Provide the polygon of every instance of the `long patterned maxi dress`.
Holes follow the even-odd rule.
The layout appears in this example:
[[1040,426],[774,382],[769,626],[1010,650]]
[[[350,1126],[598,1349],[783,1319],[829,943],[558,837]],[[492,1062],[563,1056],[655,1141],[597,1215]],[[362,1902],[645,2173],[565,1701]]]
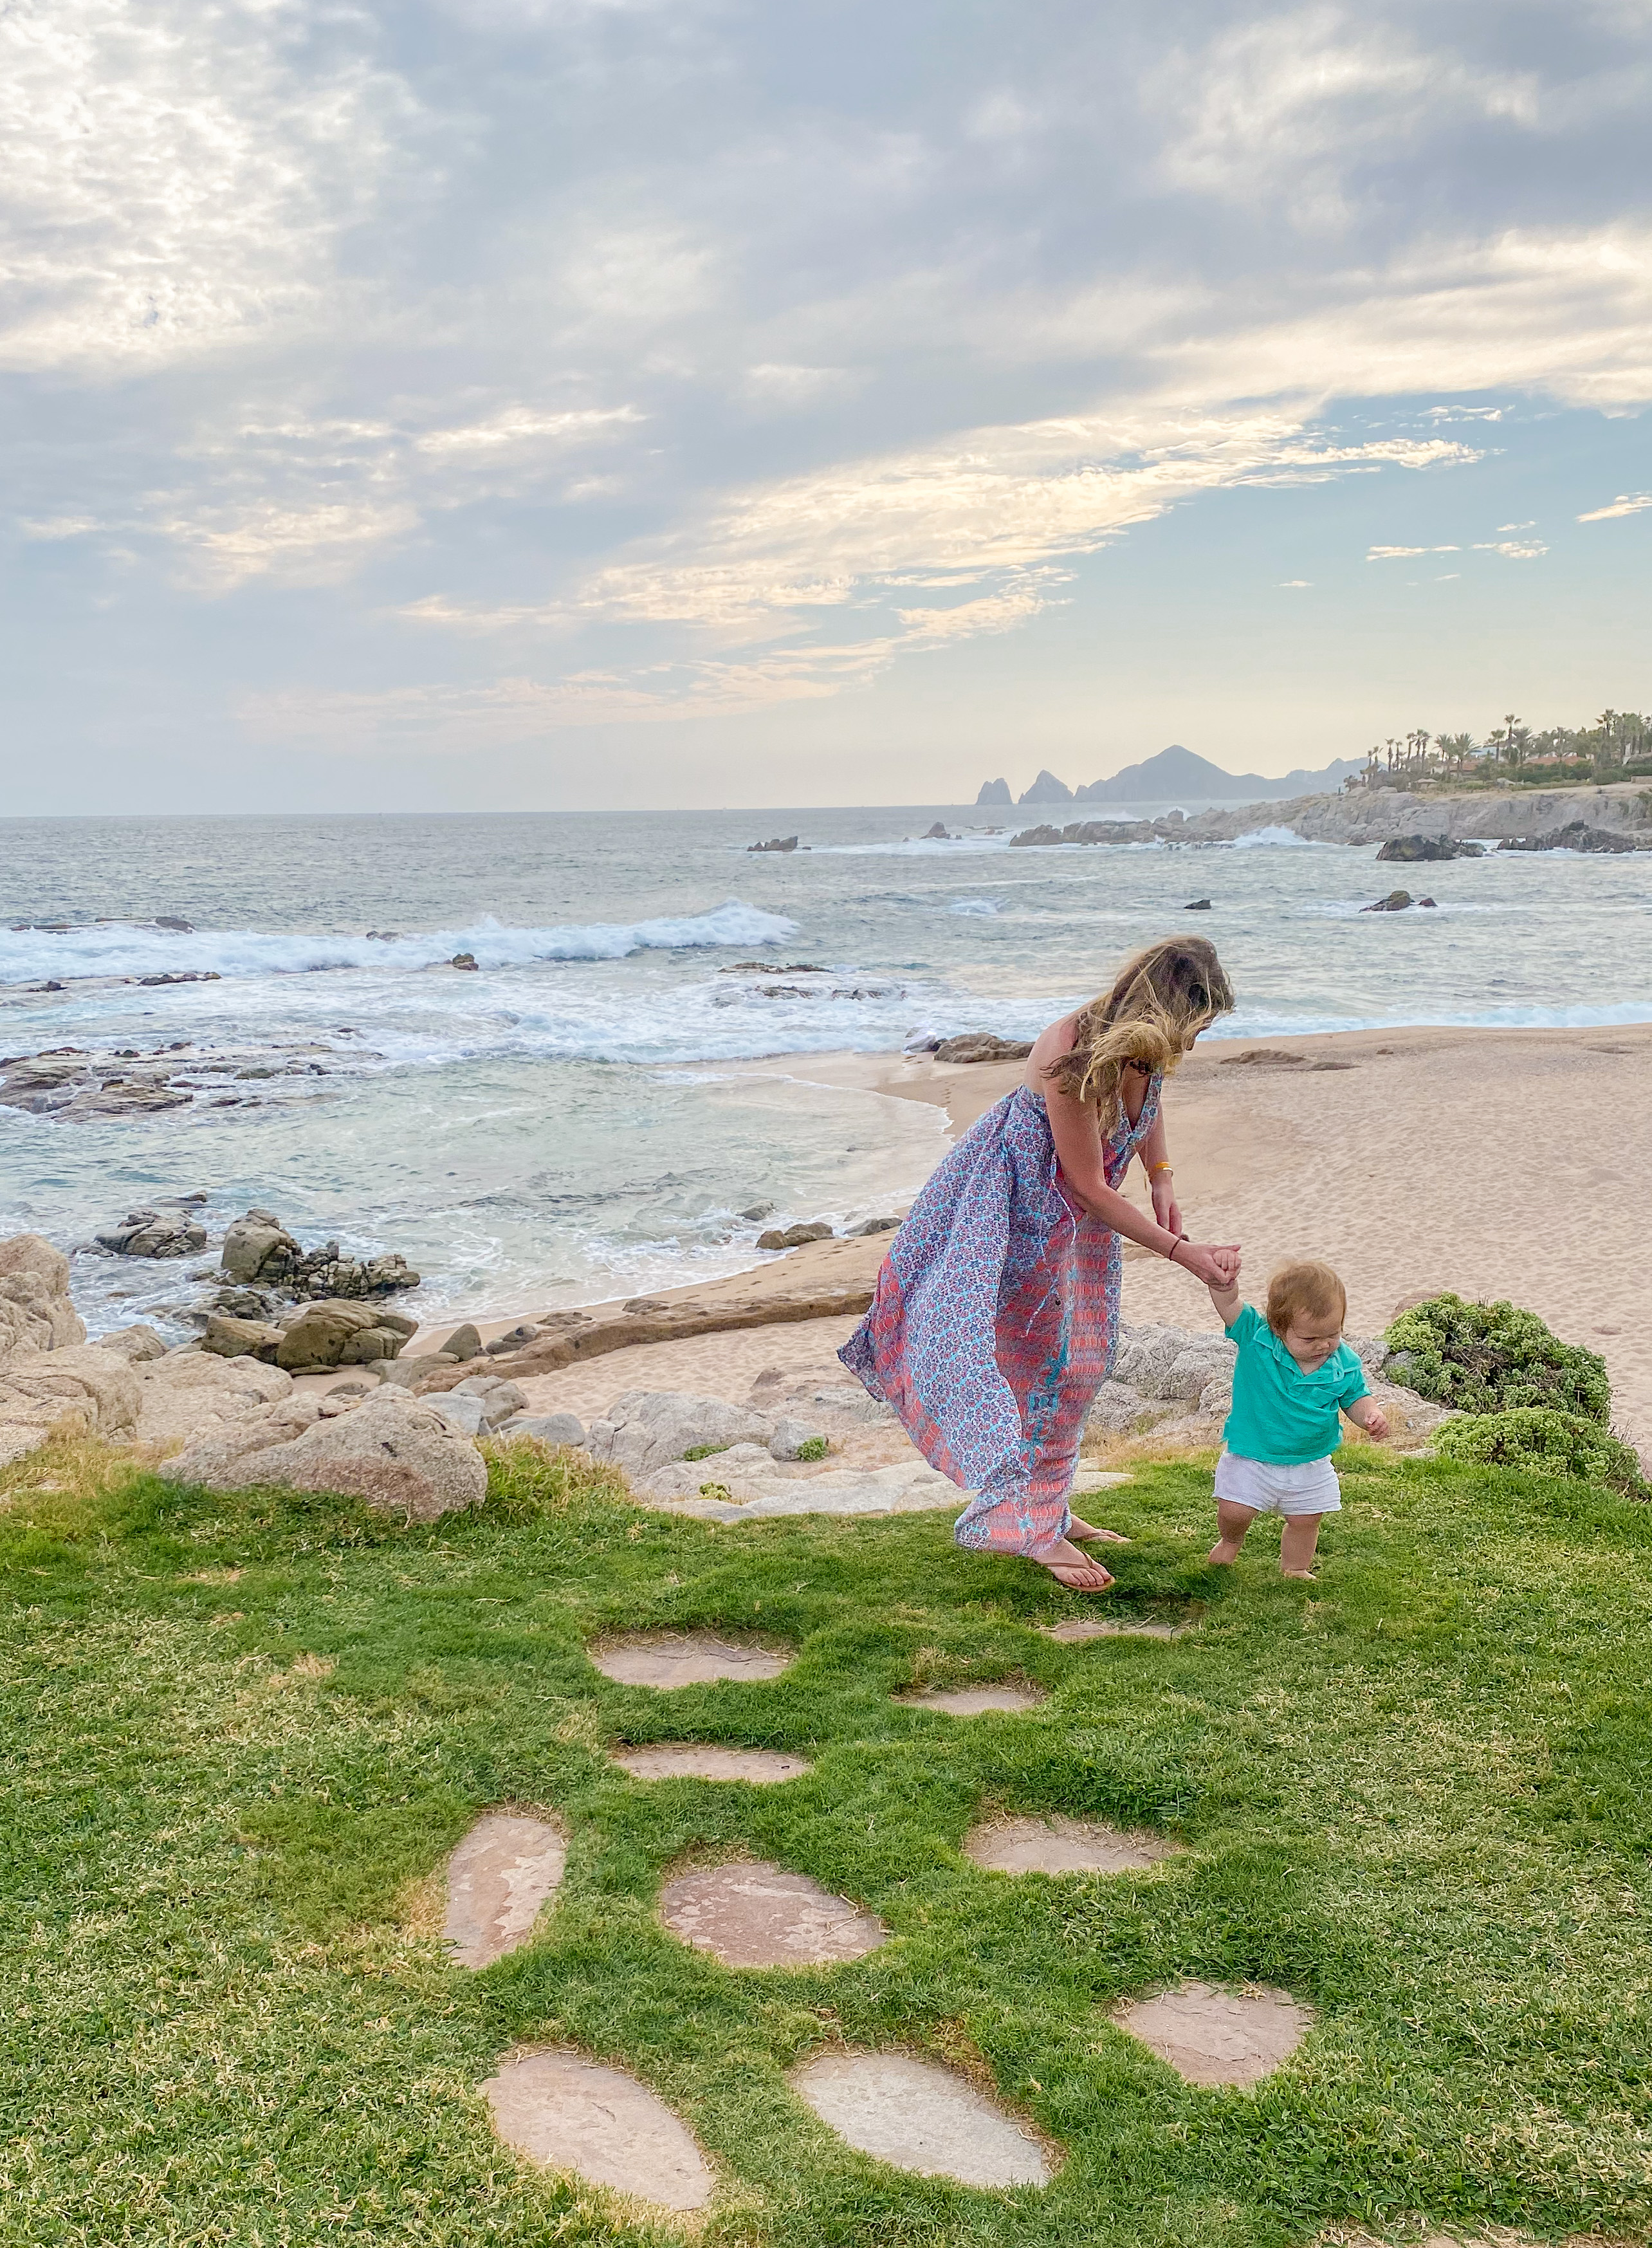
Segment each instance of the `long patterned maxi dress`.
[[[1114,1360],[1119,1318],[1122,1244],[1117,1233],[1086,1215],[1065,1187],[1043,1098],[1022,1086],[977,1121],[929,1178],[893,1241],[867,1319],[838,1354],[874,1397],[890,1404],[928,1462],[973,1496],[954,1530],[960,1546],[1012,1553],[1041,1550],[1066,1533],[1072,1518],[1066,1499],[1075,1470],[1086,1415]],[[1162,1079],[1154,1076],[1136,1123],[1123,1119],[1104,1144],[1105,1178],[1115,1187],[1158,1113]]]

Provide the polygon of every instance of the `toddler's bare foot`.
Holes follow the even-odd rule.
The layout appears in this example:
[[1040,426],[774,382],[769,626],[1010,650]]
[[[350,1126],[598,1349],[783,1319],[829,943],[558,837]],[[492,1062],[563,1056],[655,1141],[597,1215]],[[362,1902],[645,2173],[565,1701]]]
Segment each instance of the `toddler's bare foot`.
[[1240,1548],[1237,1545],[1222,1539],[1210,1552],[1206,1558],[1209,1563],[1220,1566],[1232,1565],[1237,1559]]
[[1280,1574],[1286,1579],[1312,1582],[1317,1581],[1317,1572],[1311,1569],[1294,1569],[1282,1568]]
[[1109,1572],[1090,1560],[1064,1539],[1044,1552],[1028,1556],[1051,1573],[1065,1587],[1077,1592],[1097,1593],[1109,1589],[1114,1581]]
[[1131,1542],[1128,1537],[1109,1529],[1093,1525],[1073,1515],[1070,1519],[1068,1536],[1073,1540],[1094,1540],[1123,1544]]

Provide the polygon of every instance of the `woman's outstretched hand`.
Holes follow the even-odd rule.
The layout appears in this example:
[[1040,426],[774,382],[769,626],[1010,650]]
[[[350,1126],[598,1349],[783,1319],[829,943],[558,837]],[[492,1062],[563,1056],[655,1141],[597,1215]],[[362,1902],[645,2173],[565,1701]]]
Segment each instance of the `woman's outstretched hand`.
[[1210,1287],[1230,1288],[1237,1281],[1240,1268],[1240,1250],[1238,1244],[1219,1245],[1197,1244],[1184,1239],[1176,1249],[1174,1261],[1182,1269]]

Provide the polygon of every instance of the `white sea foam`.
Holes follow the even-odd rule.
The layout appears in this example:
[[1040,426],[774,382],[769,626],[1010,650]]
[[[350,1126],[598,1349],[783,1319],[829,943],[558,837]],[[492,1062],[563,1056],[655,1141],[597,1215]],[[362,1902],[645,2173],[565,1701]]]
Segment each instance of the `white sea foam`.
[[470,924],[422,933],[398,934],[390,941],[354,934],[264,932],[253,929],[170,931],[139,924],[111,922],[55,932],[35,928],[0,931],[0,984],[194,972],[230,977],[288,975],[343,969],[415,970],[439,965],[466,951],[483,968],[498,970],[544,963],[620,960],[639,951],[777,945],[796,933],[797,924],[788,918],[732,900],[705,914],[633,922],[536,927],[504,927],[488,915]]
[[1286,826],[1269,825],[1233,838],[1230,848],[1245,849],[1265,847],[1331,847],[1316,845]]
[[1002,911],[1000,901],[984,899],[956,899],[950,903],[949,911],[955,915],[966,917],[993,917]]

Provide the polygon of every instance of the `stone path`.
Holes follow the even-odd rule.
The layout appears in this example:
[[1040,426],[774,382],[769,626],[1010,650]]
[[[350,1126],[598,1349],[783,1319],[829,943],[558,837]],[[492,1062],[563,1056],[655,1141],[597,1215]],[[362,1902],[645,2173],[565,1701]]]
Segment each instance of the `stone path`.
[[894,1697],[905,1706],[935,1709],[956,1717],[970,1717],[995,1712],[1025,1713],[1038,1707],[1046,1698],[1044,1689],[1007,1683],[975,1687],[926,1689],[899,1694]]
[[860,2151],[920,2176],[945,2176],[974,2187],[1045,2186],[1055,2173],[1044,2149],[1011,2115],[956,2073],[940,2063],[897,2053],[849,2052],[821,2054],[791,2072],[792,2087],[823,2121]]
[[724,1680],[763,1682],[780,1676],[795,1659],[795,1655],[731,1642],[707,1632],[634,1634],[595,1643],[586,1651],[594,1667],[615,1683],[667,1689]]
[[448,1864],[448,1895],[443,1933],[457,1964],[474,1969],[484,1967],[527,1942],[544,1903],[562,1882],[568,1844],[561,1826],[528,1816],[496,1813],[481,1817],[453,1852]]
[[1260,1986],[1236,1994],[1190,1980],[1174,1991],[1118,2006],[1113,2017],[1117,2025],[1140,2039],[1190,2083],[1205,2087],[1248,2087],[1269,2076],[1299,2046],[1313,2020],[1313,2013],[1283,1992]]
[[737,1862],[683,1874],[666,1886],[661,1896],[661,1914],[667,1926],[679,1937],[731,1967],[798,1967],[818,1964],[837,1964],[859,1958],[888,1940],[883,1922],[844,1898],[829,1894],[812,1880],[771,1863]]
[[1034,1872],[1058,1874],[1087,1872],[1114,1873],[1146,1868],[1182,1852],[1182,1846],[1149,1833],[1124,1832],[1107,1826],[1053,1815],[1048,1818],[1018,1817],[994,1820],[974,1827],[963,1840],[963,1854],[984,1868],[1015,1874]]
[[671,2109],[636,2078],[570,2052],[530,2053],[508,2061],[481,2087],[503,2142],[546,2169],[574,2172],[590,2182],[672,2210],[692,2211],[706,2207],[715,2190],[715,2177],[690,2133]]
[[611,1751],[612,1759],[635,1778],[651,1780],[692,1777],[720,1781],[742,1781],[756,1785],[774,1785],[808,1774],[813,1767],[807,1759],[769,1750],[721,1747],[693,1743],[663,1743]]

